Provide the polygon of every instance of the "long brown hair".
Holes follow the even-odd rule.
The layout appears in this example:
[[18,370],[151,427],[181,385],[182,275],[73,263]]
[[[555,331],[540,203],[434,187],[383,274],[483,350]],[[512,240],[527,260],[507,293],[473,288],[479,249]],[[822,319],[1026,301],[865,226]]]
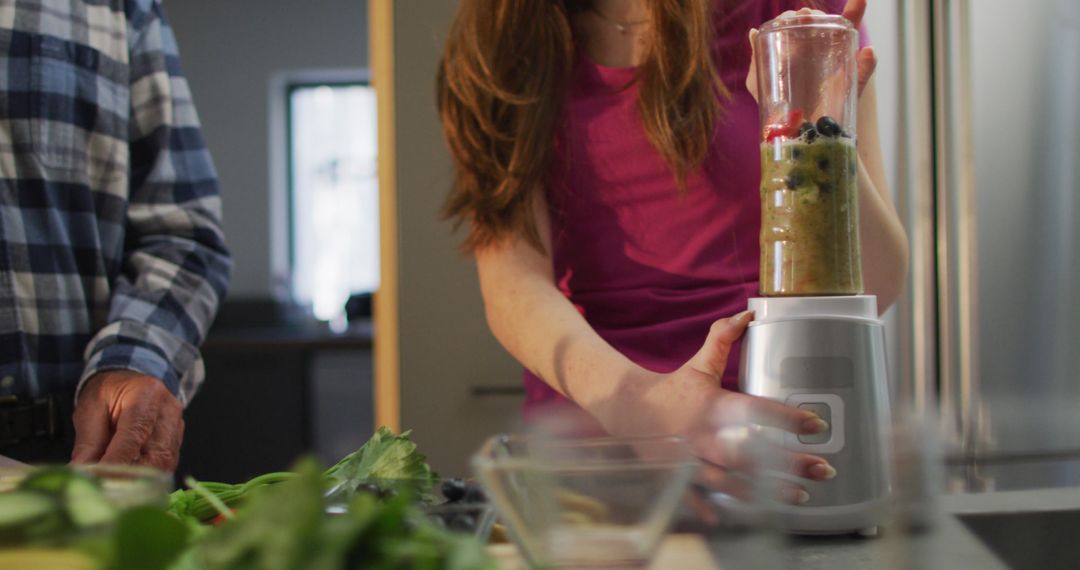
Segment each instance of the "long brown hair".
[[[575,47],[570,16],[588,8],[590,0],[461,0],[445,49],[438,76],[437,97],[444,133],[454,160],[454,181],[443,214],[470,227],[464,246],[469,251],[492,244],[507,236],[520,235],[538,249],[543,249],[531,209],[536,194],[544,192],[554,151],[555,134],[559,125],[563,93],[570,80]],[[634,79],[640,83],[638,106],[640,119],[650,141],[672,169],[678,189],[685,189],[687,175],[704,161],[720,110],[718,95],[727,93],[718,78],[711,51],[713,0],[649,0],[652,26],[648,52]]]

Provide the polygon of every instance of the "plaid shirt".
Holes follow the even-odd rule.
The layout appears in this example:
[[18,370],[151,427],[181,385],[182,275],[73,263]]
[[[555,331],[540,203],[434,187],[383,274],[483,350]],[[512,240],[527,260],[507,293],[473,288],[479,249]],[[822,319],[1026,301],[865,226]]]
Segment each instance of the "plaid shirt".
[[177,47],[158,0],[0,0],[0,299],[0,394],[56,394],[69,399],[90,375],[106,369],[128,369],[157,377],[186,404],[205,375],[198,349],[225,292],[231,267],[220,224],[220,201],[216,174],[204,143],[189,88],[180,71]]

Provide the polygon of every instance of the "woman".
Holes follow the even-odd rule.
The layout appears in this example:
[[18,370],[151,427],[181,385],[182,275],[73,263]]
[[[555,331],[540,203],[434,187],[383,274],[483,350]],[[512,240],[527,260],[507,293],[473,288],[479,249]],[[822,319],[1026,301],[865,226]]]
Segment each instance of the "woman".
[[[718,406],[755,413],[758,419],[797,433],[816,433],[827,426],[812,413],[736,392],[738,339],[753,316],[740,311],[758,288],[758,236],[760,223],[758,110],[747,81],[752,54],[747,33],[786,10],[803,8],[800,2],[753,0],[462,0],[440,68],[438,95],[444,131],[457,168],[446,212],[470,228],[465,247],[475,255],[489,324],[499,341],[526,367],[527,420],[541,409],[581,407],[607,432],[620,435],[675,433],[689,436],[704,459],[725,463],[708,426]],[[864,281],[883,311],[899,296],[906,268],[906,239],[885,185],[877,133],[872,50],[860,51],[859,171]],[[821,457],[801,456],[794,469],[802,475],[823,480],[836,473]],[[866,0],[849,0],[846,6],[824,1],[820,7],[844,14],[858,26]]]

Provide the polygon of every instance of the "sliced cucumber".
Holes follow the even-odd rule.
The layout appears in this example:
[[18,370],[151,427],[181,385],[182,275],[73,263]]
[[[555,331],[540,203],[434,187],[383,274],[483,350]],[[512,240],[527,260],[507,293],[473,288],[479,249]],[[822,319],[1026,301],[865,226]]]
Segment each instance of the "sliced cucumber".
[[64,491],[64,503],[72,523],[81,528],[96,526],[114,521],[117,515],[116,510],[104,495],[101,489],[92,481],[82,478],[72,478],[68,483]]
[[58,494],[68,483],[71,479],[78,477],[69,470],[57,467],[58,468],[45,468],[33,472],[24,479],[19,487],[22,490],[27,490],[38,491],[51,494]]
[[45,494],[32,491],[14,491],[0,494],[0,550],[6,546],[24,544],[37,538],[46,536],[64,527],[64,517],[58,504],[53,498]]
[[27,491],[15,491],[0,494],[0,532],[10,529],[19,528],[44,518],[57,510],[57,506],[54,500],[44,494]]

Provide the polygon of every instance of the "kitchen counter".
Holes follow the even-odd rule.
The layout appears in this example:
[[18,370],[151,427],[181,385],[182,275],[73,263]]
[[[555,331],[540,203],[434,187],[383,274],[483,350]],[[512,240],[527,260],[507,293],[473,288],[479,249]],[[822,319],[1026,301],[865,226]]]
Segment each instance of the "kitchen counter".
[[[739,536],[720,530],[702,531],[719,568],[768,567],[835,570],[839,568],[947,568],[951,569],[1044,568],[1076,568],[1075,563],[1080,554],[1075,542],[1080,521],[1080,488],[1053,488],[1032,490],[946,495],[939,502],[939,509],[927,531],[905,533],[886,527],[878,538],[843,537]],[[982,542],[971,529],[977,529],[987,543]]]
[[[828,570],[867,569],[963,569],[994,570],[1009,568],[988,549],[956,518],[942,513],[933,530],[913,536],[884,532],[877,538],[841,537],[794,537],[778,534],[750,534],[721,529],[696,530],[683,525],[667,538],[647,570],[726,570],[747,568]],[[511,544],[501,544],[488,548],[502,570],[524,570],[525,566]]]
[[706,534],[710,549],[719,568],[788,568],[832,570],[852,568],[888,569],[893,568],[1006,569],[1006,565],[987,548],[953,516],[942,514],[932,529],[918,533],[904,533],[885,528],[877,538],[866,538],[854,536],[820,537],[767,536],[763,537],[733,537],[720,530]]

